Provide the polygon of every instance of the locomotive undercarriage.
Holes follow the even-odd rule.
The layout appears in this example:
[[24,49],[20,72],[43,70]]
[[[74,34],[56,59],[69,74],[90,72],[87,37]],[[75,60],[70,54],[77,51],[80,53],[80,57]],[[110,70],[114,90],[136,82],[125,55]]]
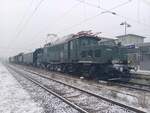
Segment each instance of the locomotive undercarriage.
[[[44,68],[45,68],[51,71],[59,71],[59,72],[71,74],[71,75],[82,76],[86,78],[95,79],[100,80],[98,79],[104,80],[115,79],[113,78],[117,79],[128,78],[126,79],[130,78],[129,70],[128,67],[126,67],[122,65],[120,65],[120,67],[115,68],[113,64],[98,64],[94,63],[96,64],[88,63],[62,63],[60,64],[54,63],[52,64],[44,64]],[[42,67],[43,69],[43,64]]]

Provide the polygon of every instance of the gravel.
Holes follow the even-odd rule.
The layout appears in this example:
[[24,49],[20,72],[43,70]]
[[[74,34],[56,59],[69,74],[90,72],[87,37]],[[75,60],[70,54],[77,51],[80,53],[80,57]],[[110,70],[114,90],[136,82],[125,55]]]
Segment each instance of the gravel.
[[[67,94],[66,97],[71,96],[70,100],[81,106],[84,106],[84,110],[85,109],[89,111],[92,111],[94,107],[94,111],[97,112],[95,111],[102,113],[134,113],[131,111],[126,110],[128,109],[122,108],[120,107],[107,102],[100,99],[95,98],[97,97],[92,97],[83,93],[82,93],[79,91],[74,91],[74,89],[67,87],[63,85],[47,79],[39,77],[39,76],[32,74],[28,73],[28,75],[32,76],[34,78],[39,81],[40,81],[49,87],[57,92],[57,93],[62,94]],[[28,72],[20,71],[23,73],[27,73]],[[72,92],[74,93],[69,94],[68,93],[69,90],[69,93]]]
[[95,82],[83,80],[77,79],[79,78],[66,76],[62,74],[60,74],[54,73],[40,69],[34,68],[35,67],[30,67],[22,66],[23,68],[27,68],[35,71],[39,73],[47,75],[56,79],[70,84],[81,88],[84,89],[88,90],[105,97],[111,99],[115,100],[116,101],[121,102],[125,104],[133,106],[140,109],[150,111],[150,93],[144,92],[143,91],[131,90],[132,89],[116,86],[108,86],[104,84],[99,84]]
[[79,113],[79,112],[68,105],[58,98],[50,94],[43,89],[33,83],[21,76],[17,73],[9,69],[9,70],[11,73],[22,86],[27,92],[28,90],[28,92],[33,100],[38,103],[42,108],[43,106],[44,112],[45,113]]

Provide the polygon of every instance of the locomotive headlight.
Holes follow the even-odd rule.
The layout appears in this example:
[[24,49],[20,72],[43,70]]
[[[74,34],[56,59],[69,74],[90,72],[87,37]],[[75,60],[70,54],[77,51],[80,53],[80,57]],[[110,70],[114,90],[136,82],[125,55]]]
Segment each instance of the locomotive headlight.
[[113,64],[113,67],[118,70],[119,70],[119,65],[117,64]]
[[121,72],[123,72],[124,69],[122,65],[118,64],[113,64],[113,67],[117,70]]

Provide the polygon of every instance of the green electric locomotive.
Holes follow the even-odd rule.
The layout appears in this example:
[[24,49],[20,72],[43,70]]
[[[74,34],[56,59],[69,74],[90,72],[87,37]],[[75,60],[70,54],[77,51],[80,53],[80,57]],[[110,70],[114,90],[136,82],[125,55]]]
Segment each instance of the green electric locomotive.
[[109,41],[101,42],[101,38],[93,35],[91,34],[83,33],[79,33],[77,34],[69,35],[69,36],[62,38],[65,40],[57,40],[57,42],[52,44],[50,43],[44,46],[43,51],[42,50],[39,54],[35,54],[37,55],[37,61],[35,59],[35,62],[39,61],[35,64],[40,64],[37,66],[41,66],[53,71],[60,71],[62,72],[75,74],[80,76],[89,77],[87,78],[105,79],[120,78],[129,77],[129,72],[131,68],[128,65],[126,48],[123,47],[113,41]]
[[61,38],[64,40],[58,40],[54,43],[50,43],[45,45],[43,48],[39,48],[37,49],[33,52],[24,54],[24,53],[15,56],[10,58],[10,61],[15,63],[22,64],[31,65],[39,67],[46,68],[52,71],[58,71],[66,73],[69,73],[89,78],[100,79],[115,79],[126,78],[130,78],[129,73],[131,68],[128,64],[127,49],[119,44],[117,44],[112,40],[106,41],[102,41],[100,37],[97,36],[90,33],[84,32],[79,32],[78,34],[74,34]]

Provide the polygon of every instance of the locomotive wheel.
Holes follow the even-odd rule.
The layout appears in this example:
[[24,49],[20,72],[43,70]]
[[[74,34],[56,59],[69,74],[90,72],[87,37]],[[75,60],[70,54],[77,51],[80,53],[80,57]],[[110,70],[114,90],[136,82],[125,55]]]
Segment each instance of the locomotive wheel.
[[96,78],[97,80],[96,76],[97,78],[96,74],[97,76],[96,71],[96,67],[94,66],[92,66],[89,71],[89,78]]

